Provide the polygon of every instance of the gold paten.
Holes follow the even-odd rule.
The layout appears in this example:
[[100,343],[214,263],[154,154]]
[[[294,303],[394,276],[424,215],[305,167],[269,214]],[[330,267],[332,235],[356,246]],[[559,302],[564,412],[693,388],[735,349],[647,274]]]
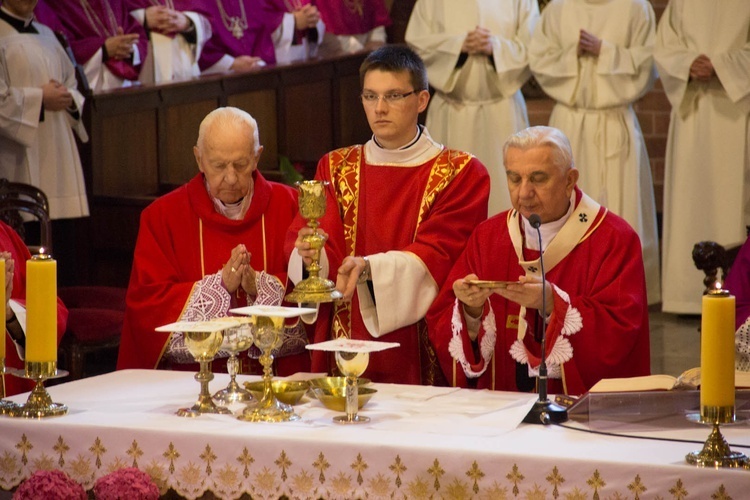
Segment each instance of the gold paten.
[[306,225],[312,229],[313,233],[304,237],[303,241],[309,243],[311,249],[315,251],[310,264],[306,268],[308,274],[307,278],[297,283],[293,292],[286,296],[286,301],[294,303],[321,303],[330,302],[342,298],[342,294],[336,289],[333,281],[319,276],[320,268],[320,251],[325,243],[325,238],[316,231],[319,226],[318,219],[322,218],[326,210],[326,195],[325,188],[329,184],[327,181],[309,180],[296,183],[299,191],[299,214],[308,221]]
[[[275,396],[280,402],[291,405],[297,405],[307,391],[309,387],[307,381],[298,380],[294,381],[280,380],[273,380],[271,384],[272,391]],[[265,384],[264,380],[252,382],[245,382],[243,387],[248,391],[256,398],[260,400],[263,396]]]
[[253,327],[254,344],[261,350],[260,362],[263,367],[263,392],[262,397],[256,405],[248,405],[238,417],[239,420],[254,422],[280,422],[298,420],[301,418],[294,411],[291,405],[282,402],[277,399],[272,389],[272,367],[273,359],[272,350],[280,346],[283,340],[284,318],[279,316],[263,316],[253,315],[250,320]]
[[226,407],[218,406],[213,402],[209,389],[209,382],[215,378],[209,366],[222,344],[223,338],[223,330],[209,332],[183,332],[186,347],[200,365],[200,370],[195,376],[195,380],[199,382],[201,387],[198,399],[192,407],[178,409],[177,415],[183,417],[196,417],[202,414],[232,414]]

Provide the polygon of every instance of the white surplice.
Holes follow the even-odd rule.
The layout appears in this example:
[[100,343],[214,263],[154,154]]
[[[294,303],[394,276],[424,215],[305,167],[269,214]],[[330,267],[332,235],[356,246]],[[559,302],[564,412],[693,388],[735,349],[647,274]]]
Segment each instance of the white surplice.
[[[699,313],[701,309],[702,283],[703,274],[695,268],[691,258],[692,246],[699,241],[712,240],[727,245],[745,241],[745,224],[750,223],[750,163],[748,154],[750,105],[750,3],[746,0],[723,0],[716,2],[697,0],[672,0],[662,16],[658,27],[655,57],[667,96],[672,106],[665,165],[663,249],[664,274],[663,291],[663,311],[677,313]],[[712,61],[717,76],[709,82],[690,81],[689,70],[692,63],[702,53]]]
[[[0,20],[0,176],[16,182],[22,182],[36,186],[43,190],[49,198],[51,218],[56,219],[88,216],[89,212],[81,163],[73,131],[85,142],[89,139],[81,120],[84,98],[77,90],[74,67],[51,30],[46,26],[33,23],[39,34],[20,34],[5,21]],[[41,87],[53,79],[65,85],[73,96],[78,120],[68,111],[44,111],[43,121],[40,121],[43,96]]]
[[[138,79],[143,83],[168,83],[172,81],[187,80],[200,75],[200,70],[198,62],[203,47],[212,34],[211,24],[203,15],[190,11],[183,11],[193,24],[196,37],[196,43],[190,43],[182,35],[167,36],[153,31],[149,33],[149,51]],[[137,9],[129,12],[142,26],[145,21],[145,9]]]
[[[453,0],[419,0],[414,7],[406,32],[406,40],[424,60],[431,86],[436,90],[428,109],[426,123],[434,138],[448,147],[468,152],[480,159],[490,173],[491,185],[489,205],[489,216],[496,214],[511,207],[502,156],[502,146],[508,136],[529,126],[525,102],[520,89],[530,76],[527,54],[527,45],[539,16],[537,0],[473,0],[460,2]],[[486,28],[492,32],[492,56],[472,55],[458,68],[461,49],[467,34],[478,26]]]
[[[529,56],[532,71],[545,92],[556,101],[548,124],[563,131],[570,140],[576,166],[580,173],[579,186],[595,200],[626,220],[638,233],[642,245],[649,304],[658,303],[661,299],[658,237],[653,184],[648,154],[638,120],[632,104],[651,88],[656,77],[652,54],[655,35],[655,15],[647,0],[553,0],[544,10],[530,45]],[[603,40],[599,56],[588,55],[578,56],[579,33],[582,28]]]

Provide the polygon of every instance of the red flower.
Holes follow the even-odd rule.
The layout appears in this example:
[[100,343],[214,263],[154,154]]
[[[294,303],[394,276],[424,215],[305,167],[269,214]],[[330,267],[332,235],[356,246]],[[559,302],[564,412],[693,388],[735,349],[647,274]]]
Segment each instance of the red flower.
[[37,470],[25,481],[20,485],[13,495],[13,500],[87,500],[88,497],[83,487],[71,478],[64,472],[60,470]]
[[136,468],[124,468],[113,472],[100,478],[95,482],[93,490],[96,500],[157,500],[159,497],[159,490],[148,474]]

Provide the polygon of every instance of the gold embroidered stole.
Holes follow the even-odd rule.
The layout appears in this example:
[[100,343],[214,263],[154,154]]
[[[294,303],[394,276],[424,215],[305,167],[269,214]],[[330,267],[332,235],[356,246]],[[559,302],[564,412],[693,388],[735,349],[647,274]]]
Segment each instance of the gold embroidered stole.
[[[333,188],[340,210],[344,233],[346,255],[352,256],[356,255],[356,239],[358,223],[358,206],[361,183],[361,171],[363,159],[363,146],[357,145],[333,151],[329,155],[329,167]],[[428,215],[438,194],[442,192],[470,161],[474,157],[465,153],[444,148],[434,159],[425,189],[422,194],[413,241],[421,223]],[[334,304],[334,313],[331,332],[331,338],[347,337],[351,339],[351,302],[339,302]]]
[[[582,198],[558,233],[547,246],[543,253],[545,268],[545,274],[550,272],[558,264],[581,242],[588,238],[604,219],[606,212],[597,220],[597,216],[601,206],[587,195],[582,192]],[[524,270],[526,276],[533,276],[541,280],[541,271],[540,258],[528,261],[524,260],[523,251],[523,236],[518,211],[512,210],[508,213],[507,222],[508,230],[520,265]],[[524,338],[527,326],[525,319],[525,310],[523,306],[519,314],[518,337],[519,341]]]

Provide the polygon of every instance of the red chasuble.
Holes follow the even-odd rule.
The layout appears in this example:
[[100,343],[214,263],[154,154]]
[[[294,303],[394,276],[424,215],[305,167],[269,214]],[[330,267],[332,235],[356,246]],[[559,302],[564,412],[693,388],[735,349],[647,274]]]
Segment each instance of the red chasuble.
[[[199,173],[187,184],[158,199],[143,211],[134,256],[134,262],[126,299],[126,311],[117,368],[155,368],[159,363],[169,338],[169,333],[154,332],[155,327],[179,320],[197,282],[206,276],[218,273],[231,255],[231,249],[242,242],[251,254],[251,265],[257,271],[263,270],[277,277],[285,285],[287,264],[283,248],[286,232],[298,209],[296,190],[284,185],[266,181],[259,171],[254,171],[254,191],[250,206],[243,220],[231,220],[216,211],[207,191],[203,175]],[[246,305],[244,294],[235,297],[237,307]],[[227,311],[219,311],[219,315],[226,315]]]
[[[130,9],[127,4],[126,0],[53,0],[46,3],[57,15],[64,28],[77,62],[83,65],[103,46],[107,38],[116,35],[116,28],[121,27],[125,34],[139,34],[137,45],[141,58],[145,59],[148,49],[148,38],[143,28],[129,13]],[[137,80],[142,65],[134,66],[131,60],[117,60],[109,58],[104,64],[114,75],[127,80]]]
[[[623,219],[600,207],[593,222],[575,247],[554,268],[547,270],[546,279],[555,286],[554,309],[546,329],[548,354],[563,361],[560,379],[550,379],[549,392],[554,393],[581,394],[602,378],[639,376],[650,374],[649,331],[644,272],[639,237]],[[477,387],[513,391],[519,390],[516,383],[516,359],[519,352],[528,351],[528,364],[538,369],[541,345],[534,338],[534,328],[539,316],[537,310],[528,310],[525,315],[528,325],[522,347],[518,341],[520,306],[493,293],[485,305],[477,342],[478,357],[467,334],[462,305],[456,299],[452,289],[452,282],[474,272],[482,280],[516,280],[525,273],[519,262],[509,231],[509,225],[521,224],[516,211],[506,211],[491,218],[477,227],[427,316],[430,337],[445,375],[453,385],[467,387],[468,377],[477,378]],[[574,222],[580,219],[578,211],[582,193],[576,189],[577,205],[570,217]],[[525,261],[538,258],[539,252],[524,250]]]
[[336,35],[353,35],[364,34],[380,26],[389,26],[391,22],[383,0],[316,0],[315,4],[326,27],[326,31]]
[[[11,257],[14,261],[13,287],[11,298],[23,305],[26,301],[26,274],[25,263],[31,256],[25,244],[11,227],[0,221],[0,251],[10,252]],[[0,382],[4,383],[6,397],[7,396],[32,390],[35,382],[9,375],[0,375]],[[6,346],[6,367],[24,369],[24,363],[18,356],[15,345],[6,331],[3,340]],[[58,297],[57,306],[57,323],[58,345],[66,328],[68,311]]]
[[[443,148],[426,163],[416,166],[368,164],[363,145],[333,151],[322,158],[318,165],[316,179],[328,181],[326,213],[319,226],[330,235],[325,247],[329,263],[329,278],[335,282],[337,270],[346,255],[364,256],[394,251],[413,254],[425,265],[438,287],[443,283],[452,264],[461,252],[472,229],[486,217],[489,182],[485,167],[472,155]],[[385,342],[400,342],[400,347],[372,354],[365,376],[378,382],[419,384],[423,382],[420,367],[429,360],[420,359],[420,331],[425,331],[423,320],[395,330],[380,337]],[[352,302],[336,305],[322,303],[315,326],[314,343],[342,336],[357,339],[375,340],[367,330],[360,313],[359,296],[355,293]],[[312,370],[330,372],[335,365],[327,353],[313,350]],[[306,223],[299,215],[290,229],[286,250],[291,251],[298,231]],[[413,283],[398,284],[399,294],[421,293]]]

